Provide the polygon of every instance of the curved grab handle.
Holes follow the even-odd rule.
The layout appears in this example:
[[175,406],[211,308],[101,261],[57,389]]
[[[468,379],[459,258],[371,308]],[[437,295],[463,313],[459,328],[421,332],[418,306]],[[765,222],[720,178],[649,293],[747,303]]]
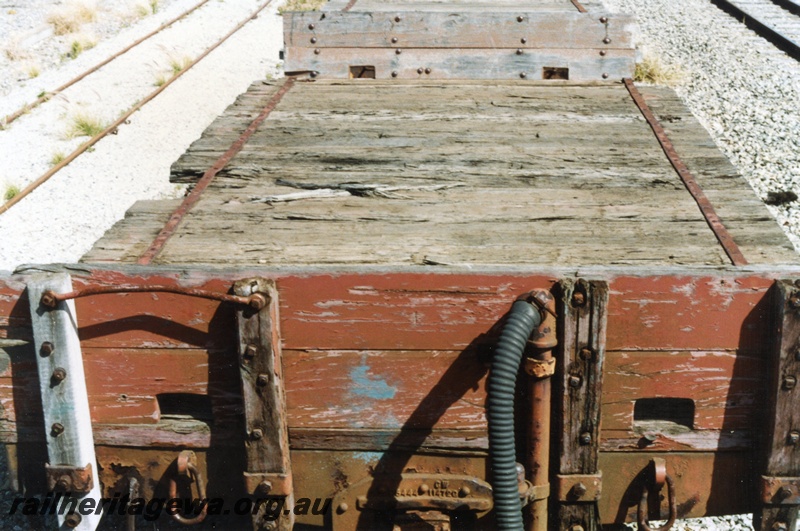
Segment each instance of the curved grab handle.
[[640,531],[669,531],[673,526],[677,516],[677,511],[674,482],[672,478],[666,473],[666,465],[664,459],[658,458],[654,458],[650,460],[653,470],[651,482],[656,492],[666,483],[667,487],[669,510],[669,514],[668,519],[664,525],[659,527],[650,527],[647,522],[648,502],[649,491],[647,485],[647,481],[643,482],[642,491],[642,495],[638,505],[638,509],[637,513],[638,517],[637,522]]
[[256,310],[261,310],[268,304],[265,294],[257,293],[247,296],[241,296],[190,288],[184,288],[176,286],[154,285],[143,285],[141,286],[102,286],[90,287],[65,293],[56,293],[51,290],[44,291],[40,300],[41,305],[48,308],[55,308],[59,302],[93,295],[138,292],[161,292],[174,293],[183,295],[246,305]]
[[176,476],[181,475],[193,478],[197,486],[198,498],[203,504],[201,512],[193,517],[184,516],[176,512],[170,514],[174,520],[185,525],[192,525],[201,523],[205,518],[207,514],[206,492],[202,476],[197,468],[192,462],[195,456],[194,452],[186,450],[181,452],[177,460],[177,470],[176,475],[170,478],[169,489],[169,495],[172,500],[178,497]]

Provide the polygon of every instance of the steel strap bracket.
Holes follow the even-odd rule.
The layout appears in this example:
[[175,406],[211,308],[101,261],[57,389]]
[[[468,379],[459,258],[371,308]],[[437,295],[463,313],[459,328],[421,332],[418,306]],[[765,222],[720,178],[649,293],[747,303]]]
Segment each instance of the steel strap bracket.
[[246,492],[256,496],[263,496],[267,495],[274,496],[289,496],[293,491],[293,487],[292,476],[288,474],[276,473],[259,473],[243,472],[245,484]]
[[68,492],[83,494],[90,492],[94,487],[92,468],[92,464],[88,463],[85,467],[80,467],[45,464],[47,479],[48,491]]
[[595,474],[579,474],[557,475],[555,479],[555,491],[558,501],[565,502],[588,502],[600,500],[602,488],[602,472]]
[[777,505],[800,505],[800,477],[779,477],[761,476],[761,486],[760,484],[761,499],[764,504]]

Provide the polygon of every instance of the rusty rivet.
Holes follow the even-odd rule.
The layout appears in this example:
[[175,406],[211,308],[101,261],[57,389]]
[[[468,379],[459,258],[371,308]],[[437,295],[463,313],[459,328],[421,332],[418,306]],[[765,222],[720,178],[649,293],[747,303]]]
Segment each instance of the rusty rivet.
[[588,445],[592,443],[592,435],[588,432],[584,432],[580,434],[579,439],[580,444],[584,445]]
[[586,299],[585,294],[579,291],[577,291],[572,294],[571,301],[572,305],[576,307],[583,307],[586,303]]
[[425,72],[426,74],[430,74],[431,72],[431,68],[425,68]]
[[313,71],[309,74],[311,78],[316,78],[319,72]]
[[517,17],[517,21],[519,22],[523,22],[524,21],[524,17],[520,15],[520,16]]
[[50,342],[46,341],[42,343],[40,350],[40,354],[45,357],[51,355],[54,350],[54,345]]
[[790,487],[786,486],[782,486],[776,493],[776,497],[780,500],[782,501],[792,497],[793,493],[792,489]]
[[576,497],[580,498],[584,496],[588,490],[587,488],[583,483],[579,482],[572,487],[572,492]]
[[607,51],[605,50],[601,50],[599,53],[600,56],[605,56],[607,53]]
[[392,71],[391,74],[392,77],[396,77],[398,76],[398,72],[396,71]]
[[315,25],[312,23],[313,24],[309,24],[308,27],[309,30],[313,30],[315,29]]
[[266,386],[269,382],[269,376],[266,374],[259,374],[256,379],[256,384],[259,386]]
[[607,73],[603,73],[602,76],[603,79],[607,79],[609,76],[609,74]]
[[604,24],[608,22],[608,18],[604,16],[603,16],[601,17],[600,17],[599,21]]
[[58,436],[64,432],[65,431],[65,427],[60,423],[53,423],[51,427],[51,434],[54,436]]
[[51,379],[55,382],[59,383],[66,379],[67,373],[65,369],[58,367],[52,372]]
[[66,492],[71,490],[72,484],[72,480],[69,475],[61,475],[57,481],[55,486],[57,490]]
[[51,308],[55,308],[57,304],[57,300],[53,291],[47,290],[42,295],[40,300],[40,304],[46,307]]
[[392,43],[396,43],[398,42],[398,38],[396,37],[392,37],[391,40]]
[[317,38],[316,37],[312,37],[310,40],[311,43],[314,44],[317,42]]
[[612,40],[608,37],[605,37],[602,42],[606,44],[609,44],[611,41]]
[[345,502],[341,502],[337,508],[337,512],[341,514],[341,513],[345,513],[349,508],[348,504]]
[[527,73],[526,72],[522,72],[519,74],[520,78],[525,79],[527,77]]
[[463,486],[459,491],[459,496],[463,498],[468,496],[471,494],[471,490],[468,486]]
[[256,489],[258,494],[267,494],[271,491],[273,486],[271,482],[267,480],[264,480],[257,485]]
[[319,55],[321,52],[322,51],[318,48],[317,47],[314,51],[314,54]]
[[402,20],[400,16],[396,16],[394,20],[396,21],[394,22],[400,22]]
[[517,55],[521,55],[523,54],[523,50],[521,49],[517,49],[516,52]]
[[593,361],[594,357],[594,352],[591,348],[587,347],[584,347],[580,349],[579,355],[583,360],[588,361]]
[[799,294],[795,292],[789,297],[788,301],[791,308],[796,309],[800,308],[800,296]]
[[70,513],[65,516],[64,523],[67,527],[74,528],[81,524],[82,519],[81,515],[77,513]]
[[260,428],[256,428],[250,431],[250,438],[254,440],[257,440],[262,438],[263,436],[263,432]]
[[244,353],[244,357],[249,358],[253,358],[257,353],[257,346],[253,344],[248,344],[245,348]]
[[569,386],[573,388],[577,388],[581,386],[582,380],[579,376],[573,376],[575,375],[568,377],[568,382]]
[[523,38],[520,39],[520,41],[522,44],[526,44],[528,40],[526,40],[528,39],[523,37]]
[[422,74],[424,70],[421,67],[417,69],[417,73],[420,74]]
[[791,390],[795,388],[797,383],[797,380],[795,376],[785,376],[782,383],[784,389],[787,390]]
[[399,55],[402,53],[402,50],[398,48],[398,49],[395,50],[395,52],[398,56]]
[[429,487],[427,484],[423,484],[418,488],[418,492],[422,495],[424,495],[428,493],[430,488]]

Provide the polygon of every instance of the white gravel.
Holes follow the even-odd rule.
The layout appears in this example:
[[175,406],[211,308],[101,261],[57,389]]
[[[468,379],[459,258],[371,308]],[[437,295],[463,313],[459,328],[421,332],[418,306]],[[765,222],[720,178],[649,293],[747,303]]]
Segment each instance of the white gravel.
[[[183,189],[168,182],[169,167],[219,114],[253,81],[277,74],[278,53],[282,46],[282,19],[275,14],[278,1],[138,112],[114,135],[106,138],[0,217],[0,270],[11,269],[23,263],[73,262],[79,259],[104,232],[119,219],[135,201],[180,195]],[[0,131],[0,192],[10,185],[22,188],[47,170],[55,153],[67,154],[88,138],[66,139],[70,117],[81,110],[109,123],[153,90],[158,76],[169,75],[171,58],[195,57],[229,31],[264,2],[252,0],[223,1],[213,0],[189,16],[141,45]],[[169,6],[146,18],[149,24],[109,38],[74,61],[86,60],[80,68],[71,62],[36,79],[17,84],[0,102],[0,117],[35,98],[39,91],[52,89],[195,4],[200,0],[174,0]],[[4,7],[0,18],[7,17],[8,7]]]

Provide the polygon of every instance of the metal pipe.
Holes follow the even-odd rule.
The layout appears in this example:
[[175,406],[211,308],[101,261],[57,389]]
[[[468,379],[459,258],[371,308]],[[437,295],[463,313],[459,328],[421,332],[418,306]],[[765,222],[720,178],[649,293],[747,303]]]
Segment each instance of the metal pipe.
[[500,336],[493,358],[487,385],[487,413],[489,428],[490,465],[493,478],[492,484],[495,510],[498,529],[519,531],[523,530],[522,508],[517,479],[514,410],[514,400],[517,377],[525,348],[529,337],[533,331],[543,320],[539,312],[530,302],[519,300],[514,303]]

